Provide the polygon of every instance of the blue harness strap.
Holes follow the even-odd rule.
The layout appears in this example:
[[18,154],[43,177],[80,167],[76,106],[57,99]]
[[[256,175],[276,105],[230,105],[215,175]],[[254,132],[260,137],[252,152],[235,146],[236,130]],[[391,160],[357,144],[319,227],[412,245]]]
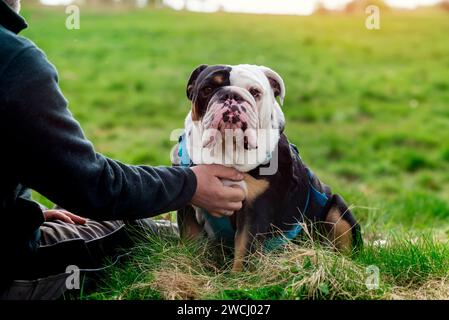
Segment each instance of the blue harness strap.
[[191,167],[193,164],[191,160],[187,151],[186,141],[185,137],[185,133],[179,137],[178,157],[179,155],[180,159],[180,165],[184,167]]
[[325,207],[328,200],[329,200],[326,194],[319,191],[314,187],[312,182],[313,180],[313,172],[309,169],[307,168],[309,179],[309,183],[310,189],[312,192],[312,197],[321,207]]
[[230,219],[226,217],[215,217],[211,215],[207,212],[203,210],[205,220],[206,220],[214,231],[214,235],[215,235],[217,239],[223,239],[226,243],[233,244],[234,239],[235,235],[235,230],[231,223]]
[[[221,217],[217,218],[204,211],[204,216],[207,221],[213,230],[217,238],[223,240],[228,243],[233,243],[235,235],[235,230],[232,225],[230,219],[226,217]],[[283,232],[278,236],[266,240],[264,244],[264,251],[271,251],[279,248],[286,243],[295,239],[302,232],[302,227],[300,222],[293,224],[291,229]],[[314,175],[312,171],[307,168],[308,180],[309,184],[308,193],[304,207],[301,212],[305,216],[308,210],[309,210],[311,201],[316,202],[320,207],[324,207],[328,200],[326,194],[319,191],[313,186],[313,179]],[[193,164],[187,152],[185,134],[182,134],[179,139],[178,155],[180,158],[180,166],[191,167]],[[297,147],[291,143],[291,148],[300,161],[301,159]]]

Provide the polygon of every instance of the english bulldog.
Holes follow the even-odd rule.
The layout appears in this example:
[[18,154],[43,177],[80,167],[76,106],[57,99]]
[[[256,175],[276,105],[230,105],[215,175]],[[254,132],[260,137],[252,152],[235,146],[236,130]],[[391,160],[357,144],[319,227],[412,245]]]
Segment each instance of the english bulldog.
[[[191,103],[191,109],[186,118],[184,131],[172,157],[173,164],[188,166],[215,163],[233,167],[243,172],[245,178],[240,184],[247,194],[242,209],[228,217],[219,217],[202,209],[189,206],[178,211],[177,216],[181,237],[191,239],[204,234],[213,239],[223,241],[234,246],[233,272],[243,270],[245,255],[259,244],[269,251],[300,235],[304,227],[337,250],[348,252],[361,245],[360,227],[343,199],[320,181],[303,162],[295,146],[290,144],[284,133],[285,118],[281,108],[286,92],[284,82],[280,75],[268,67],[242,64],[238,65],[201,65],[193,71],[187,84],[186,94]],[[237,183],[223,180],[225,186]]]

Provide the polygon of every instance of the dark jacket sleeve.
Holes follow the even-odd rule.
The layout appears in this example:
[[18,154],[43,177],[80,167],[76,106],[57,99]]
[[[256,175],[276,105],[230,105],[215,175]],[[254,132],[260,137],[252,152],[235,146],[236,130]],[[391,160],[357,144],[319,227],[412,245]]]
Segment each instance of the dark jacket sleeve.
[[24,50],[15,57],[0,77],[0,112],[1,116],[0,121],[2,134],[7,142],[4,150],[11,170],[17,170],[17,176],[20,183],[37,191],[64,208],[82,216],[99,219],[127,219],[147,217],[179,208],[190,201],[196,189],[196,179],[194,174],[189,168],[167,167],[129,166],[96,153],[93,146],[85,137],[78,123],[69,112],[66,101],[59,88],[56,70],[47,60],[42,52],[34,46]]

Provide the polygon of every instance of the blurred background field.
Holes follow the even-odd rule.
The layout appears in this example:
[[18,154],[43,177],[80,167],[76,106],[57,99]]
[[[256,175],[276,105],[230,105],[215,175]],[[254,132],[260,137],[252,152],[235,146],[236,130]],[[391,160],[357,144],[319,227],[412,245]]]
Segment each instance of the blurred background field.
[[430,232],[440,240],[447,241],[449,229],[449,12],[435,7],[411,11],[385,10],[381,12],[381,30],[366,30],[364,11],[347,14],[322,11],[310,16],[287,16],[216,13],[210,14],[155,8],[81,6],[81,29],[66,30],[64,7],[45,7],[25,2],[23,14],[31,27],[23,33],[43,49],[59,71],[60,84],[72,111],[99,152],[124,162],[135,164],[170,165],[169,155],[174,142],[169,140],[172,129],[181,128],[189,107],[185,92],[186,82],[191,71],[199,64],[230,64],[249,63],[269,66],[280,73],[286,82],[287,93],[283,109],[287,120],[286,131],[290,140],[297,145],[304,160],[325,183],[329,184],[351,204],[363,227],[365,240],[381,239],[392,233],[411,236],[423,232]]
[[377,225],[385,223],[392,227],[417,228],[448,228],[449,207],[449,17],[448,12],[433,10],[381,13],[381,30],[370,31],[365,28],[365,15],[321,14],[310,16],[276,16],[217,13],[207,14],[161,9],[112,9],[81,7],[81,29],[66,30],[64,7],[27,6],[25,1],[23,14],[31,25],[23,35],[30,38],[43,49],[59,71],[61,87],[70,104],[70,108],[99,152],[119,160],[135,164],[168,165],[170,148],[175,144],[170,139],[171,130],[183,127],[183,120],[189,109],[185,88],[189,74],[198,64],[233,64],[246,63],[266,65],[278,71],[285,78],[287,93],[283,109],[287,119],[286,131],[290,140],[299,146],[302,157],[321,178],[354,205],[356,214],[364,222],[367,218]]

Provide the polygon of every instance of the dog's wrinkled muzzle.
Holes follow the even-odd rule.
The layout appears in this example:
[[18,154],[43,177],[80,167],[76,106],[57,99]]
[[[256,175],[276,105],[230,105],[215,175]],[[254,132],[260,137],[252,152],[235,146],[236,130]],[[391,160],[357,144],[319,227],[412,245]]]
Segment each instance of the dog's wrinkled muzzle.
[[231,131],[234,140],[235,138],[238,143],[242,138],[245,149],[253,149],[257,148],[257,139],[258,117],[257,110],[254,102],[241,99],[237,99],[230,97],[225,100],[221,99],[211,103],[203,119],[203,126],[204,132],[202,141],[204,147],[214,147],[220,135],[222,139],[227,139]]

